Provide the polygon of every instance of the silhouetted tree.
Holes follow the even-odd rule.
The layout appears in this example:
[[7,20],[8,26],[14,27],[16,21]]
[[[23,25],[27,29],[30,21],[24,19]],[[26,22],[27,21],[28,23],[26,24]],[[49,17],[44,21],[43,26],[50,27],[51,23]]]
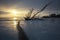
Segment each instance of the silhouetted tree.
[[60,17],[60,14],[58,14],[57,17]]
[[55,17],[57,15],[55,14],[51,14],[50,17]]

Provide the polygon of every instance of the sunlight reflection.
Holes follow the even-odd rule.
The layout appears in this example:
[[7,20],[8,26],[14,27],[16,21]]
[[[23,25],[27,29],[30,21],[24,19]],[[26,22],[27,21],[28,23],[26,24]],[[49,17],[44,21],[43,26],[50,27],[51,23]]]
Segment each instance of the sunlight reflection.
[[14,29],[16,29],[17,22],[15,21],[13,21]]
[[14,20],[18,19],[14,17],[13,20]]
[[[16,30],[17,20],[16,22],[17,18],[15,17],[12,19],[14,20],[13,23],[14,28],[13,26],[14,30]],[[20,21],[20,25],[23,29],[24,27],[25,29],[26,25],[25,21]]]
[[18,19],[17,18],[13,18],[14,22],[13,20],[14,29],[16,29],[17,21],[14,21]]
[[17,24],[15,20],[14,23],[15,26]]

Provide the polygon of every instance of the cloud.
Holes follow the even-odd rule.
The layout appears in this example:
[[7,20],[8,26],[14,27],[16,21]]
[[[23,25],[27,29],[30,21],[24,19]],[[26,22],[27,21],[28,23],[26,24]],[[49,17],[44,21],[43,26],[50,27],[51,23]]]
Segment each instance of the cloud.
[[0,0],[0,10],[4,9],[8,9],[12,7],[16,7],[16,5],[19,5],[17,4],[23,1],[24,0]]
[[7,6],[15,4],[22,1],[23,0],[0,0],[0,5],[6,5]]
[[8,12],[0,11],[0,14],[8,14]]
[[[22,8],[20,7],[25,8],[36,8],[41,9],[41,8],[45,6],[43,5],[45,5],[52,0],[0,0],[0,9],[2,7],[9,8],[13,6],[14,7],[15,5],[17,9]],[[45,9],[50,10],[60,10],[60,0],[53,0],[53,4],[50,5]]]

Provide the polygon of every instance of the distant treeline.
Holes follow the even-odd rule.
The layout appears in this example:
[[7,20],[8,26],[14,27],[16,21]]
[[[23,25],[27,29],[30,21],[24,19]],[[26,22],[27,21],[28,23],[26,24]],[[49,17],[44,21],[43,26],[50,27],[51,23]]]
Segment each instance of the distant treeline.
[[51,14],[48,16],[44,16],[41,18],[60,18],[60,14]]

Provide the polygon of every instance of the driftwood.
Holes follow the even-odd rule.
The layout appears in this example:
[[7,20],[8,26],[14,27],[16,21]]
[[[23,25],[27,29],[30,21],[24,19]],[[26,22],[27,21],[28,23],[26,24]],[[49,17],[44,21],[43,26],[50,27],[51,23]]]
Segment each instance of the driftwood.
[[28,40],[28,38],[24,31],[21,27],[20,25],[20,21],[19,20],[17,26],[18,34],[19,40]]

